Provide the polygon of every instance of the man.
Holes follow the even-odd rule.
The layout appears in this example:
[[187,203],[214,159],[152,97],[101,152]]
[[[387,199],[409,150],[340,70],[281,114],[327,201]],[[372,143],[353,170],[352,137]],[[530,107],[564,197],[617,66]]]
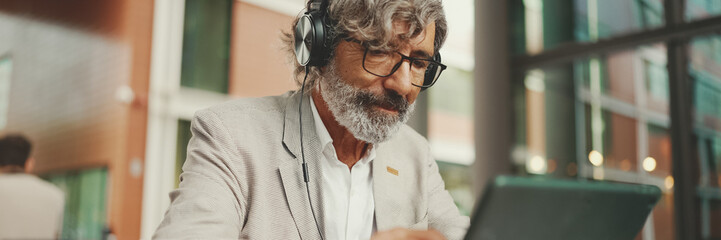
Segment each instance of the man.
[[[309,81],[304,82],[306,91],[290,92],[280,96],[232,101],[197,112],[191,127],[193,133],[179,188],[170,194],[171,204],[154,238],[324,239],[459,239],[464,236],[469,218],[460,215],[444,185],[425,139],[404,124],[413,110],[413,104],[422,88],[431,86],[440,72],[425,77],[430,67],[442,69],[437,53],[447,34],[445,17],[439,0],[336,0],[320,9],[327,9],[330,53],[323,64],[309,67],[297,65],[297,81],[306,73]],[[285,41],[290,47],[294,45],[293,36],[287,33]]]
[[0,239],[58,239],[61,230],[64,207],[64,194],[60,189],[30,174],[34,166],[34,159],[30,157],[31,143],[21,135],[10,135],[0,139]]

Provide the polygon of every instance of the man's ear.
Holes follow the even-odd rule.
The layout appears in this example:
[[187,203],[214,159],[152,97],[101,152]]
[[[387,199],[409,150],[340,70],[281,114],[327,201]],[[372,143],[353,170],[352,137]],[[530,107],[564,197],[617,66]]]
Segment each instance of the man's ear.
[[35,159],[31,157],[29,158],[28,158],[26,162],[24,167],[25,173],[31,173],[34,169],[35,163]]

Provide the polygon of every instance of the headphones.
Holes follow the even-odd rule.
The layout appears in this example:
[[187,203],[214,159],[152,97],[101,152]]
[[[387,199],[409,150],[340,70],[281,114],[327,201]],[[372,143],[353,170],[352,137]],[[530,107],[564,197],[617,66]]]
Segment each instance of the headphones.
[[308,4],[307,11],[300,18],[296,24],[295,29],[295,40],[294,49],[297,61],[302,66],[326,66],[330,51],[330,46],[333,40],[329,30],[332,24],[330,19],[327,15],[328,0],[311,0]]
[[[328,0],[311,0],[308,4],[306,12],[300,18],[296,24],[294,36],[294,50],[297,62],[302,66],[314,66],[321,67],[326,65],[330,54],[333,36],[330,32],[331,27],[333,23],[327,13],[328,4]],[[423,85],[430,84],[435,78],[438,73],[438,66],[434,64],[434,67],[428,68],[425,74]],[[433,55],[433,61],[441,62],[440,52]],[[428,89],[422,87],[421,90]]]
[[317,230],[321,240],[325,240],[316,217],[312,202],[309,186],[309,177],[306,159],[304,158],[303,135],[302,110],[303,98],[305,94],[305,88],[310,66],[324,66],[327,62],[331,41],[328,29],[331,25],[326,15],[327,1],[323,0],[311,0],[308,4],[308,9],[298,21],[295,27],[295,38],[294,49],[298,63],[302,66],[305,66],[305,74],[299,96],[298,114],[301,156],[302,162],[301,166],[309,204]]

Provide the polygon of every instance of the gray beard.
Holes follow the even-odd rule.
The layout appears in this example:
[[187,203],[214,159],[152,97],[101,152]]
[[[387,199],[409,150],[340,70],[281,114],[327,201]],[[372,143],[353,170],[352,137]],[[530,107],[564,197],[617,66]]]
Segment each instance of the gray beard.
[[[339,75],[334,63],[331,62],[328,66],[326,72],[320,81],[320,86],[322,89],[320,93],[338,123],[349,131],[357,139],[370,143],[380,143],[388,140],[407,122],[415,107],[415,103],[411,104],[399,95],[391,92],[387,92],[380,96],[364,90],[358,89],[344,82]],[[398,114],[393,114],[381,111],[375,107],[381,104],[394,108]]]

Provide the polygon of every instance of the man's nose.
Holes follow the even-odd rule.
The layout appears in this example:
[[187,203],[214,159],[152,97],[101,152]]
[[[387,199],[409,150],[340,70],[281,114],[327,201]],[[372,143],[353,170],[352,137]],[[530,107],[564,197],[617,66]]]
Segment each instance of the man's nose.
[[384,81],[384,88],[394,91],[401,96],[405,97],[413,90],[414,86],[412,85],[413,77],[410,70],[410,63],[404,60],[396,71]]

